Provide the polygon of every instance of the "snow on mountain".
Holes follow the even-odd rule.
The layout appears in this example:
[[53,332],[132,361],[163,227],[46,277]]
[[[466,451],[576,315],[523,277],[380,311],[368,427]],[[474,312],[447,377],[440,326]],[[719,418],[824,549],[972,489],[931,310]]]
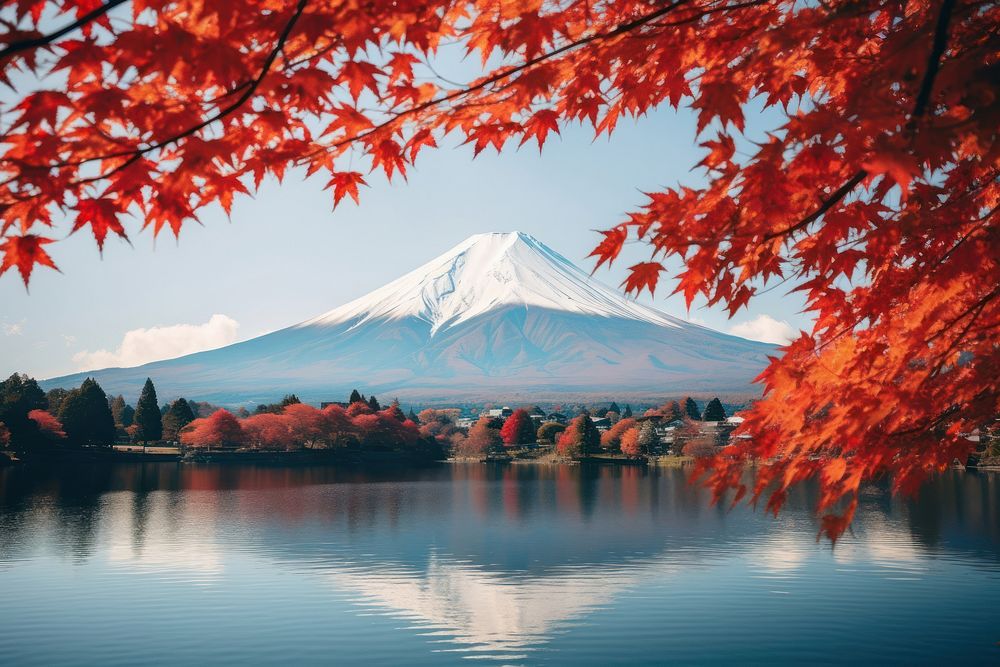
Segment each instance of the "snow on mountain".
[[747,392],[774,348],[697,326],[627,299],[529,235],[512,232],[474,235],[442,255],[381,288],[304,323],[226,347],[128,369],[107,369],[47,380],[44,387],[77,385],[85,376],[95,376],[107,392],[136,397],[147,375],[155,380],[161,398],[181,396],[230,404],[268,401],[292,391],[307,401],[341,400],[352,388],[427,403],[466,400],[556,399],[594,395],[657,397],[680,392]]
[[660,312],[625,299],[620,293],[598,282],[567,259],[523,232],[475,234],[444,254],[385,286],[299,326],[332,326],[352,321],[356,327],[377,319],[400,319],[415,317],[430,324],[432,335],[506,305],[540,308],[611,318],[620,317],[671,327],[678,327],[683,322]]

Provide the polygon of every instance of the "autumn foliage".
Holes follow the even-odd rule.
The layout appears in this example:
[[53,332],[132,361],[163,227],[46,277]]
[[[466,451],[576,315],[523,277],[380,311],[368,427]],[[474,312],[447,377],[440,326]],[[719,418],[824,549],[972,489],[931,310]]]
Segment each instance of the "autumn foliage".
[[574,458],[586,457],[598,451],[601,443],[600,434],[589,415],[584,413],[571,420],[564,431],[560,433],[556,442],[556,451],[563,456]]
[[620,448],[623,435],[637,424],[636,420],[632,418],[620,419],[606,431],[601,434],[600,438],[601,446],[607,449],[615,450]]
[[499,430],[493,427],[491,417],[483,416],[471,427],[466,435],[455,439],[455,449],[460,456],[471,457],[479,457],[494,453],[502,449],[504,443]]
[[[46,410],[36,409],[28,412],[27,417],[36,424],[41,434],[46,438],[50,440],[61,440],[66,438],[66,434],[60,421]],[[6,427],[2,430],[6,431]]]
[[226,410],[220,409],[208,417],[196,419],[181,431],[180,436],[182,444],[192,447],[200,448],[221,447],[235,447],[243,444],[245,437],[241,424],[234,415]]
[[[862,481],[890,472],[896,489],[910,492],[928,474],[967,454],[972,444],[962,436],[995,415],[1000,397],[996,333],[1000,323],[1000,240],[997,228],[1000,97],[997,93],[1000,5],[970,0],[834,0],[818,3],[772,0],[445,1],[344,3],[339,0],[109,0],[23,0],[6,7],[0,43],[1,80],[16,91],[0,122],[0,274],[14,268],[27,284],[35,265],[56,267],[53,246],[69,232],[87,231],[101,249],[109,236],[133,237],[138,229],[177,234],[211,204],[229,211],[234,198],[297,165],[326,179],[334,204],[357,199],[370,170],[403,177],[419,155],[451,132],[479,151],[534,141],[540,146],[566,123],[585,122],[598,134],[611,133],[619,121],[662,105],[692,107],[705,153],[696,182],[649,193],[647,203],[610,229],[594,252],[598,265],[613,261],[629,238],[647,246],[651,257],[632,266],[624,285],[629,291],[656,290],[669,259],[682,260],[676,291],[735,313],[760,291],[782,285],[801,291],[816,322],[774,360],[761,378],[767,394],[746,416],[743,439],[703,468],[718,495],[733,488],[778,510],[790,485],[815,476],[822,486],[821,512],[846,499],[846,510],[825,523],[832,536],[844,529]],[[433,66],[439,46],[457,42],[484,65],[479,76],[463,84],[439,78]],[[752,99],[779,118],[769,132],[748,136],[744,108]],[[764,461],[751,488],[741,486],[745,462]]]
[[536,430],[533,421],[526,410],[518,408],[505,420],[500,432],[504,444],[509,447],[514,447],[535,442],[536,438]]
[[416,424],[409,420],[399,421],[399,410],[391,407],[378,412],[367,411],[351,416],[348,410],[333,404],[321,410],[301,402],[285,406],[279,413],[262,412],[240,420],[226,410],[220,409],[208,417],[194,420],[181,433],[181,443],[194,448],[222,447],[241,447],[261,450],[288,451],[306,448],[319,449],[360,446],[369,449],[388,449],[413,446],[420,440],[421,434]]

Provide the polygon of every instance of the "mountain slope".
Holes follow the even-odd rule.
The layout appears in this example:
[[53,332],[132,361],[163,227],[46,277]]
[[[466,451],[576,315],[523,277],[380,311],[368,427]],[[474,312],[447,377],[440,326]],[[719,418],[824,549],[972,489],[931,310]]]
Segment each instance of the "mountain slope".
[[774,346],[740,339],[694,325],[629,300],[528,235],[514,232],[475,235],[428,263],[365,296],[298,325],[226,347],[128,369],[107,369],[44,381],[46,387],[76,385],[87,375],[96,377],[108,393],[137,394],[146,375],[153,378],[162,397],[183,396],[229,403],[267,401],[291,391],[308,401],[339,400],[353,387],[420,401],[467,399],[560,398],[598,393],[650,397],[686,391],[746,392]]

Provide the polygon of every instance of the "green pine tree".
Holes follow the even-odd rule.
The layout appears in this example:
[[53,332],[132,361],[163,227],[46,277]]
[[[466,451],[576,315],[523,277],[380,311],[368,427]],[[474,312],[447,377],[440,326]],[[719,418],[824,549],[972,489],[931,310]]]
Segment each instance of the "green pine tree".
[[121,425],[125,428],[132,426],[134,422],[135,410],[131,405],[126,404],[122,411],[121,420]]
[[407,418],[417,424],[421,423],[418,416],[414,411],[411,406],[407,415]]
[[109,407],[116,426],[125,426],[122,421],[124,411],[127,404],[126,403],[122,394],[109,399]]
[[626,404],[624,411],[622,414],[622,418],[629,418],[633,417],[633,413],[632,409],[629,404]]
[[364,400],[362,396],[357,389],[353,389],[350,395],[349,404],[360,402]]
[[142,443],[161,440],[162,435],[162,422],[155,389],[151,379],[147,378],[136,406],[134,418],[134,423],[139,427],[135,438]]
[[91,378],[86,378],[79,389],[71,390],[62,402],[58,418],[62,423],[70,443],[79,446],[110,446],[114,443],[116,432],[114,421],[106,394],[97,382]]
[[407,419],[406,415],[402,411],[398,399],[394,399],[390,406],[387,410],[388,413],[396,419],[401,422]]
[[40,409],[45,410],[48,406],[46,395],[34,379],[26,375],[14,373],[6,380],[0,383],[0,422],[4,423],[9,432],[9,445],[12,449],[19,450],[27,449],[38,441],[40,432],[37,424],[26,416],[31,410]]
[[369,407],[374,411],[380,411],[381,407],[375,395],[372,395],[368,402]]
[[621,410],[617,403],[613,401],[612,401],[608,409],[608,412],[615,412],[621,414]]
[[700,420],[701,416],[696,402],[690,397],[685,397],[683,406],[685,414],[687,417],[693,420]]
[[707,404],[702,417],[702,420],[708,422],[714,422],[725,421],[727,417],[726,413],[718,397],[714,398]]
[[194,413],[189,403],[183,398],[179,398],[172,403],[162,419],[162,439],[169,441],[177,441],[181,430],[195,419]]
[[60,410],[62,402],[69,393],[66,389],[60,388],[55,388],[50,390],[46,394],[46,399],[48,403],[48,407],[47,410],[53,415],[57,415]]

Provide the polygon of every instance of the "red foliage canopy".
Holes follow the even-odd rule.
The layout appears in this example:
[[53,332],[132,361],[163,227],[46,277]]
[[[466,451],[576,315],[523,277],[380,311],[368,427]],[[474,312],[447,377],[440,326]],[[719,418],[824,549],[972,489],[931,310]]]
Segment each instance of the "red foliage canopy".
[[622,444],[623,435],[638,423],[634,418],[625,418],[618,421],[609,429],[601,434],[601,446],[610,449],[618,449]]
[[505,420],[500,432],[503,443],[508,446],[514,446],[532,443],[535,439],[536,432],[533,421],[526,410],[522,409],[517,409]]
[[286,415],[270,413],[255,414],[241,421],[245,442],[252,447],[258,449],[291,449],[296,442],[289,427]]
[[219,409],[207,418],[196,419],[183,429],[180,435],[181,442],[187,446],[196,447],[210,447],[214,446],[233,447],[245,444],[245,436],[239,420],[227,410]]
[[[44,436],[54,439],[62,439],[66,437],[62,423],[48,411],[39,409],[28,411],[28,418],[36,423]],[[2,429],[6,432],[6,426]]]
[[[763,375],[767,395],[748,415],[742,430],[753,435],[711,462],[710,482],[720,494],[731,487],[756,498],[771,488],[770,507],[777,510],[789,485],[818,475],[824,509],[855,497],[861,481],[889,471],[897,489],[911,490],[925,475],[968,453],[971,444],[961,436],[993,416],[1000,400],[1000,352],[994,340],[1000,321],[1000,235],[997,230],[1000,98],[997,94],[1000,5],[979,0],[833,0],[816,4],[784,0],[586,0],[341,2],[337,0],[109,0],[40,0],[14,3],[0,39],[1,78],[15,88],[16,98],[3,115],[0,166],[0,274],[15,267],[27,284],[34,265],[56,266],[48,252],[54,239],[86,227],[101,248],[109,234],[131,236],[130,213],[155,234],[168,227],[175,235],[210,203],[229,210],[234,199],[295,164],[327,175],[335,203],[357,197],[365,179],[347,156],[356,149],[388,177],[403,175],[422,150],[454,131],[479,150],[535,140],[540,145],[565,122],[588,122],[599,135],[659,104],[692,106],[703,134],[705,185],[652,192],[644,207],[613,228],[595,250],[599,265],[614,260],[630,236],[648,245],[652,257],[632,267],[625,288],[656,290],[667,257],[684,260],[676,290],[735,312],[770,282],[788,282],[804,292],[816,322]],[[481,76],[461,86],[436,77],[431,61],[442,42],[461,42],[485,64]],[[744,143],[744,105],[753,97],[785,116],[768,136]],[[742,466],[750,458],[765,461],[751,490],[740,486]],[[826,523],[835,535],[854,509]],[[41,23],[43,14],[62,22],[57,30]]]
[[625,431],[620,438],[620,447],[623,454],[632,457],[638,457],[643,453],[639,440],[639,429],[634,426]]

